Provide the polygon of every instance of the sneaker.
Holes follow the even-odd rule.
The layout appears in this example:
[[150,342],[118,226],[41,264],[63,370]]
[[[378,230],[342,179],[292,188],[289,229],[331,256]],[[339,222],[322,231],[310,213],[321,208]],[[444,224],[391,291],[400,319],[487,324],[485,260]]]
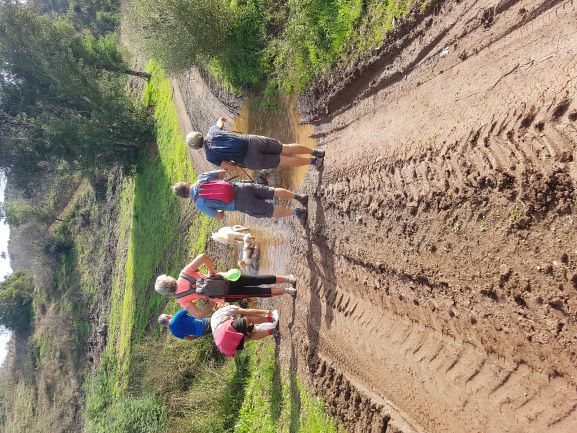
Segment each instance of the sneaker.
[[276,327],[278,323],[279,319],[279,313],[277,309],[273,310],[271,315],[273,320],[273,322],[272,322],[275,326]]
[[296,289],[292,287],[289,287],[284,289],[285,294],[288,294],[294,297],[296,296],[297,292],[297,290]]
[[296,276],[293,274],[291,274],[287,276],[287,280],[286,282],[295,288],[296,288],[297,282]]
[[315,150],[317,149],[313,150],[312,155],[318,158],[324,158],[325,156],[325,150]]
[[307,221],[308,217],[308,213],[306,209],[295,209],[294,213],[295,215],[301,223],[301,224],[305,225]]
[[306,194],[295,194],[294,198],[297,201],[301,204],[306,207],[308,202],[308,195]]

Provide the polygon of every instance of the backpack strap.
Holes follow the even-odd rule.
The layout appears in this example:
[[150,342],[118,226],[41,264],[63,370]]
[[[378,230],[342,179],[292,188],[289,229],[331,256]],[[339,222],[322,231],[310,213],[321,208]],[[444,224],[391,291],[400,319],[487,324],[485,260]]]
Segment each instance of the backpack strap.
[[185,273],[181,272],[179,275],[179,277],[183,278],[189,282],[190,288],[187,290],[183,292],[176,294],[175,297],[177,299],[196,293],[196,280]]

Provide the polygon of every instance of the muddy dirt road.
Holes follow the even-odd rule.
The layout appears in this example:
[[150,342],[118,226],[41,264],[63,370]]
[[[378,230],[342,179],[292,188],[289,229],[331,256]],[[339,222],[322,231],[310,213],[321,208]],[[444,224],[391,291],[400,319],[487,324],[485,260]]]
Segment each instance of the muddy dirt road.
[[286,268],[300,275],[300,291],[295,303],[283,303],[281,354],[309,379],[318,393],[326,398],[329,409],[353,432],[577,432],[577,123],[577,4],[572,1],[463,1],[441,5],[362,73],[353,78],[337,77],[309,100],[320,146],[328,151],[323,173],[309,172],[304,188],[311,195],[308,227],[293,226]]
[[326,167],[320,177],[311,172],[305,190],[315,198],[309,206],[311,217],[306,231],[295,229],[292,269],[298,269],[302,284],[294,315],[284,329],[313,383],[351,431],[502,432],[577,432],[577,185],[577,4],[571,1],[449,1],[401,42],[401,54],[387,58],[356,80],[321,97],[316,108],[327,106],[316,132],[321,146],[327,151]]

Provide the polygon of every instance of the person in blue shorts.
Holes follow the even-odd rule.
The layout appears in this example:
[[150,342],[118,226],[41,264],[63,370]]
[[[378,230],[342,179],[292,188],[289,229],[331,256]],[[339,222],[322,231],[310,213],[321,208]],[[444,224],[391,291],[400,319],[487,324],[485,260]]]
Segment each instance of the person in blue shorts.
[[226,131],[224,126],[228,119],[221,117],[209,130],[205,138],[199,131],[193,131],[186,135],[186,144],[193,149],[200,149],[204,147],[207,160],[222,169],[233,171],[240,174],[238,166],[253,169],[266,169],[284,166],[295,167],[299,166],[312,165],[319,169],[323,166],[325,150],[314,150],[298,143],[284,144],[273,138],[258,135],[246,134],[237,134]]
[[161,314],[158,318],[158,323],[163,326],[167,326],[174,337],[186,340],[193,340],[197,338],[212,334],[210,318],[196,319],[187,313],[186,309],[182,309],[173,315],[167,314]]

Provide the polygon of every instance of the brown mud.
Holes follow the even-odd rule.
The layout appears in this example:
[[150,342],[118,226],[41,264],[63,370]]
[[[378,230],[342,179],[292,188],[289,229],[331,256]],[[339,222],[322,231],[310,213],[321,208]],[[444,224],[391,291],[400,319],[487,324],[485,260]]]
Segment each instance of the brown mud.
[[319,101],[327,107],[315,132],[327,154],[324,173],[310,173],[305,189],[314,198],[309,205],[310,219],[307,230],[297,229],[292,244],[292,267],[301,277],[294,318],[284,315],[283,333],[298,354],[297,361],[332,410],[352,431],[503,432],[577,432],[577,224],[576,167],[577,121],[577,7],[572,1],[467,1],[445,4],[427,17],[414,37],[382,69],[357,78],[358,99],[338,91]]
[[[261,272],[291,270],[300,277],[296,302],[281,301],[281,353],[327,401],[328,408],[352,432],[577,432],[577,145],[577,4],[570,0],[461,1],[439,4],[398,41],[403,48],[364,73],[360,71],[341,88],[319,87],[307,109],[317,124],[314,135],[327,154],[323,172],[309,170],[302,190],[310,194],[308,223],[305,228],[294,222],[248,221],[265,233]],[[280,246],[268,249],[266,232],[274,233]]]

